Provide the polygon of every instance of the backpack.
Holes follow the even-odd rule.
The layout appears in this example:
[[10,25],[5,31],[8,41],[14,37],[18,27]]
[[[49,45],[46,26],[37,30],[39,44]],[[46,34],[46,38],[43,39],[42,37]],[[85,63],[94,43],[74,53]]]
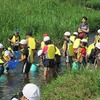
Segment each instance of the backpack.
[[70,40],[66,40],[67,50],[67,52],[69,56],[73,56],[74,55],[73,42]]

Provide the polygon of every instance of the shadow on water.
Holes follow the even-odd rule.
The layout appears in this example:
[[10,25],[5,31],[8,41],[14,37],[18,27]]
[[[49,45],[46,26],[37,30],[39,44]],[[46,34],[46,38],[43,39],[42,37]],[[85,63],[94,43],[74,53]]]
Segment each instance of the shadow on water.
[[[27,79],[28,78],[24,79],[21,71],[22,71],[22,64],[20,64],[16,69],[12,70],[10,70],[10,74],[8,75],[2,75],[0,78],[0,100],[10,100],[10,98],[14,95],[19,93],[22,89],[24,85],[30,82],[31,82],[36,84],[40,87],[42,83],[41,79],[42,81],[43,71],[43,67],[40,67],[38,72],[35,76],[30,73],[30,77],[31,78]],[[61,59],[61,63],[60,67],[61,66],[59,75],[63,75],[66,71],[66,67],[65,60],[64,58]],[[94,36],[94,34],[90,34],[89,43],[89,44],[93,42]],[[38,57],[37,59],[36,57],[37,61],[36,64],[38,61]]]

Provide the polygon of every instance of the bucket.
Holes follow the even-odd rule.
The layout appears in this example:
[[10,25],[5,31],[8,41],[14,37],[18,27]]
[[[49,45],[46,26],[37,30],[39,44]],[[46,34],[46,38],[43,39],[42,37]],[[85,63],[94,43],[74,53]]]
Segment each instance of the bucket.
[[72,66],[72,70],[78,70],[79,69],[79,65],[78,62],[73,62]]
[[36,77],[37,75],[38,70],[38,66],[36,64],[32,64],[30,70],[30,72],[31,76]]
[[38,70],[38,66],[36,64],[32,64],[30,70],[30,71],[37,72]]
[[19,59],[20,57],[20,51],[14,51],[14,55],[16,59]]
[[9,69],[14,70],[17,66],[18,68],[19,62],[18,60],[10,60],[9,59],[8,64]]

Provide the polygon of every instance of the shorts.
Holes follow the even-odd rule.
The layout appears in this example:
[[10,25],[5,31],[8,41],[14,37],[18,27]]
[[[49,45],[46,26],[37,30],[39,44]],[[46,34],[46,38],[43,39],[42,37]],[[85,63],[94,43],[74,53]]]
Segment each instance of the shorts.
[[44,67],[54,68],[54,59],[44,59],[43,63]]
[[28,74],[30,70],[31,63],[25,62],[23,68],[22,69],[22,73],[24,73]]
[[4,73],[4,69],[3,65],[0,65],[0,76]]

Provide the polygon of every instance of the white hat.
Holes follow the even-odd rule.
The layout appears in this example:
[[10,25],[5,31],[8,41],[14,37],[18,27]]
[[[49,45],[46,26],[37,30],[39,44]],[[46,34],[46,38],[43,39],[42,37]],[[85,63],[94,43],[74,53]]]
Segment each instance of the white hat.
[[66,36],[70,36],[72,34],[69,32],[65,32],[64,35]]
[[16,98],[12,98],[14,99],[10,99],[13,100],[19,100]]
[[72,34],[77,35],[78,35],[78,32],[75,32]]
[[43,40],[45,42],[50,40],[50,37],[49,36],[45,36]]
[[27,44],[27,41],[24,39],[23,39],[18,43],[23,44]]
[[29,100],[40,100],[40,93],[39,89],[36,85],[32,83],[29,83],[25,85],[22,91],[23,95]]
[[37,53],[38,57],[39,56],[42,54],[42,50],[39,50]]
[[98,44],[97,42],[95,46],[99,49],[100,49],[100,42],[98,42]]
[[0,47],[1,49],[4,48],[3,44],[0,43]]
[[4,53],[5,56],[9,56],[10,55],[10,51],[6,50]]
[[85,43],[89,42],[85,39],[82,39],[81,42],[87,42]]
[[100,33],[100,29],[98,29],[97,33]]

